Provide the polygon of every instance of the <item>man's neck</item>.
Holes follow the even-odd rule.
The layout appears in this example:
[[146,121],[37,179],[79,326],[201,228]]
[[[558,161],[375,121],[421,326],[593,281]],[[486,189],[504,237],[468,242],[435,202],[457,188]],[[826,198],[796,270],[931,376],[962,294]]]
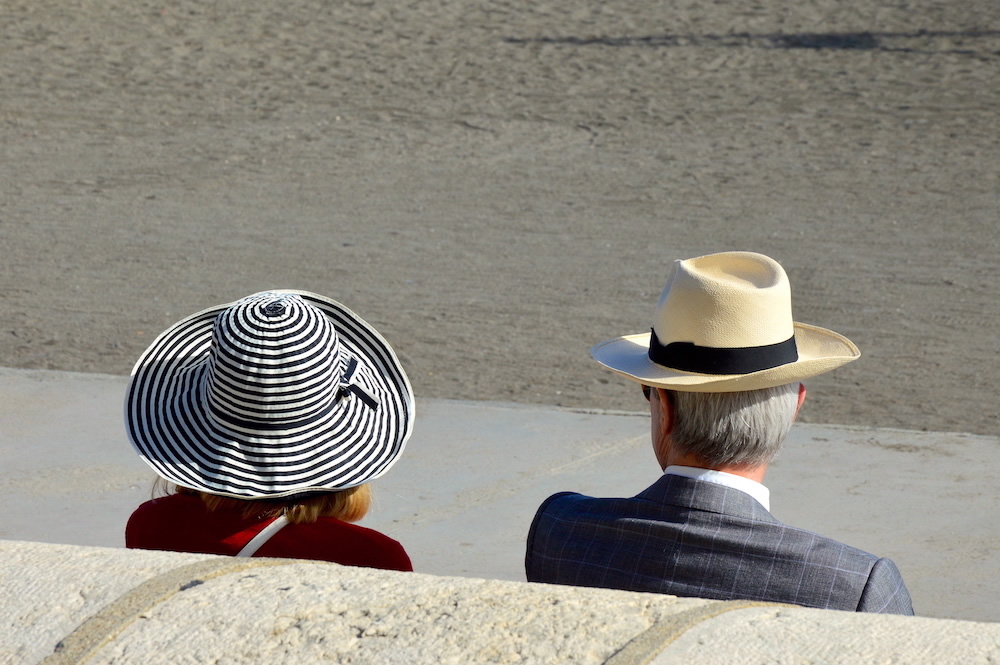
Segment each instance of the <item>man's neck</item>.
[[692,453],[682,455],[672,455],[668,457],[666,466],[682,466],[698,468],[722,472],[743,477],[762,484],[767,470],[767,465],[725,465],[715,466],[705,463]]

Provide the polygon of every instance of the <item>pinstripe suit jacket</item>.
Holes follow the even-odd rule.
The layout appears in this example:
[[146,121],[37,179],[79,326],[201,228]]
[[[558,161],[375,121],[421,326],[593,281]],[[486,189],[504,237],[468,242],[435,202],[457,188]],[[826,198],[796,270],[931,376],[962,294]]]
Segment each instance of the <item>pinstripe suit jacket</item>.
[[715,599],[748,599],[851,611],[913,614],[910,595],[894,562],[813,533],[782,524],[748,494],[724,486],[674,475],[665,475],[635,498],[599,499],[568,492],[554,495],[541,504],[529,530],[525,564],[528,581],[651,592]]

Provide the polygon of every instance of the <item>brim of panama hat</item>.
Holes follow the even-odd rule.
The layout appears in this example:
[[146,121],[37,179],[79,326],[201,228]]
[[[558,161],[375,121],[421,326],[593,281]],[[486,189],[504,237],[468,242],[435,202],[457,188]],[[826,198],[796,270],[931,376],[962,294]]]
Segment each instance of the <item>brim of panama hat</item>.
[[591,348],[591,355],[598,363],[634,381],[650,386],[689,392],[734,392],[767,388],[800,381],[832,370],[860,357],[860,352],[857,346],[844,336],[830,330],[802,323],[794,323],[794,336],[799,358],[794,362],[745,374],[712,375],[672,369],[652,362],[648,356],[651,333],[628,335],[604,341]]
[[411,433],[415,414],[413,393],[407,377],[392,348],[375,329],[347,307],[331,299],[305,291],[281,289],[273,293],[295,295],[324,313],[336,332],[343,351],[357,361],[356,380],[379,401],[376,409],[359,399],[342,399],[323,417],[293,430],[236,428],[214,417],[205,393],[204,378],[208,370],[214,324],[217,316],[236,302],[206,309],[183,319],[166,330],[146,349],[134,366],[125,396],[125,423],[130,442],[143,460],[160,476],[177,485],[217,495],[241,498],[278,498],[306,492],[339,490],[361,485],[382,475],[398,460]]

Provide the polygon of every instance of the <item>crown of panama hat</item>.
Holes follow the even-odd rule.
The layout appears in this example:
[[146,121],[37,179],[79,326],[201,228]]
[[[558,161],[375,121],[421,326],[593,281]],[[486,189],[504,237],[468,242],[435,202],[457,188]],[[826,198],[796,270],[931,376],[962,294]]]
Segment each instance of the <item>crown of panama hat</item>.
[[181,320],[157,337],[136,362],[125,394],[125,424],[130,441],[142,459],[160,476],[178,485],[218,495],[242,498],[276,498],[305,492],[339,490],[361,485],[385,473],[397,461],[412,431],[415,404],[408,379],[392,348],[372,326],[337,301],[305,291],[282,290],[258,293],[229,304],[206,309]]
[[790,285],[785,271],[774,259],[752,252],[725,252],[676,261],[661,295],[650,332],[619,337],[599,343],[590,350],[593,358],[606,367],[644,385],[693,392],[733,392],[766,388],[799,381],[837,368],[860,357],[859,349],[846,337],[830,330],[792,321]]

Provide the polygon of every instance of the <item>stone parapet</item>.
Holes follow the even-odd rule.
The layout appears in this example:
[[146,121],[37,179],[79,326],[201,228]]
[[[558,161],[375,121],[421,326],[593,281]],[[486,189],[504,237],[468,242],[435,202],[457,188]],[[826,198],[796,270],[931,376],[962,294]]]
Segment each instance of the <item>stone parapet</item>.
[[724,602],[639,593],[350,568],[327,563],[276,559],[241,559],[212,556],[0,540],[2,609],[0,616],[0,663],[59,665],[215,663],[387,663],[586,663],[620,665],[684,663],[990,663],[1000,661],[1000,624],[836,612],[740,601]]

